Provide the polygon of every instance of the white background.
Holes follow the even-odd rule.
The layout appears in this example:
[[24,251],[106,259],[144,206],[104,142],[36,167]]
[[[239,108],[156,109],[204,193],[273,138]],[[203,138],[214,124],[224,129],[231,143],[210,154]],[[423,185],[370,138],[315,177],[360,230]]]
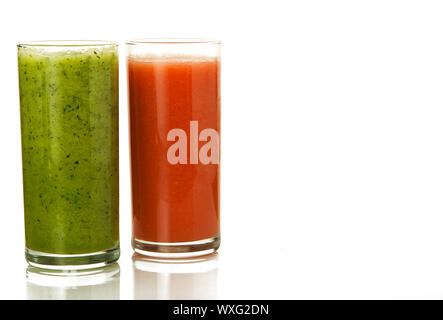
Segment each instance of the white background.
[[[0,298],[25,298],[30,295],[25,275],[23,212],[16,44],[20,40],[87,39],[119,40],[121,45],[120,93],[121,248],[119,294],[123,300],[135,297],[134,283],[145,288],[155,297],[187,297],[193,286],[201,289],[198,297],[237,298],[438,298],[443,298],[443,6],[439,1],[182,1],[41,1],[2,1],[0,5],[0,86],[1,98],[0,135],[1,139],[0,176],[1,211],[0,234]],[[161,269],[149,275],[159,284],[155,290],[134,273],[130,240],[130,198],[125,55],[124,40],[133,38],[170,37],[208,37],[222,40],[222,241],[216,269],[208,281],[196,274],[192,283],[181,287],[174,277]],[[54,290],[63,298],[64,287]]]

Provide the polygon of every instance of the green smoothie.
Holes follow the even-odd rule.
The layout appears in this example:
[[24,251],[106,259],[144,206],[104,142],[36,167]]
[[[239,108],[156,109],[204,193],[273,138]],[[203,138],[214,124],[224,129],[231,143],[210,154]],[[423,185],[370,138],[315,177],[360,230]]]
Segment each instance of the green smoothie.
[[112,249],[119,246],[119,226],[118,115],[118,54],[116,44],[107,45],[67,46],[36,46],[18,45],[18,52],[22,145],[26,247],[34,251],[55,254],[83,254]]

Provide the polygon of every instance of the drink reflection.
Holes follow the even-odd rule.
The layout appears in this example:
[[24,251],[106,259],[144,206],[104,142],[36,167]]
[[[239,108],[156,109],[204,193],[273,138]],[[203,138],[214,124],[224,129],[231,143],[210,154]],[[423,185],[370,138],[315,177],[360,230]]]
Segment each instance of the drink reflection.
[[140,300],[169,299],[217,299],[217,278],[218,256],[217,252],[203,257],[180,259],[165,259],[149,258],[135,253],[133,257],[134,281],[134,298]]
[[118,264],[113,264],[105,267],[86,270],[71,271],[69,272],[63,271],[42,269],[30,266],[26,270],[27,281],[27,298],[31,300],[87,300],[91,299],[104,300],[118,300],[120,297],[120,269]]

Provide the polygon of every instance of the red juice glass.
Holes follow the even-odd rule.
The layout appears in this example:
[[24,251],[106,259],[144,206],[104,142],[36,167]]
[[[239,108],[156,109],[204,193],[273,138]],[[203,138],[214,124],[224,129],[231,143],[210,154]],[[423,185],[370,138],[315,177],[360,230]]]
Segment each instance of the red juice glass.
[[217,250],[220,244],[220,90],[220,42],[215,40],[197,39],[147,39],[127,42],[127,53],[132,189],[132,219],[133,233],[132,244],[135,251],[142,254],[160,257],[182,257],[203,255]]

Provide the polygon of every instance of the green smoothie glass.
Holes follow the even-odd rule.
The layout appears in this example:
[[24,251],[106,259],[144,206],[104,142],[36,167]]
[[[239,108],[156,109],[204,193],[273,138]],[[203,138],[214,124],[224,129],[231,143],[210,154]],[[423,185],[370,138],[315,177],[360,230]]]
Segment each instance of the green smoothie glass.
[[114,262],[119,258],[119,194],[118,147],[118,47],[116,43],[103,41],[38,41],[18,43],[18,56],[24,198],[26,249],[26,258],[30,265],[44,268],[73,269],[90,268]]

